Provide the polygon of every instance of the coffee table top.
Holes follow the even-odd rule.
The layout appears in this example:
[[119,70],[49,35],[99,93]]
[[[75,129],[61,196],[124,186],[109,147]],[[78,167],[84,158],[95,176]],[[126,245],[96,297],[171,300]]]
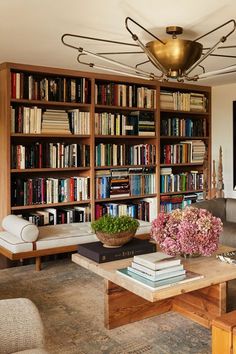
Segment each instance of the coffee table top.
[[[185,269],[196,273],[204,275],[204,278],[198,279],[185,283],[172,285],[171,287],[163,288],[164,289],[151,290],[141,284],[135,282],[117,273],[116,270],[131,265],[132,258],[125,259],[106,263],[97,263],[89,259],[78,254],[72,254],[72,261],[81,266],[124,288],[149,301],[154,302],[160,300],[166,299],[171,297],[203,288],[216,284],[222,283],[236,278],[236,265],[224,263],[218,259],[214,255],[210,257],[202,257],[186,259],[181,260]],[[227,246],[220,246],[219,250],[215,253],[227,252],[235,249]]]

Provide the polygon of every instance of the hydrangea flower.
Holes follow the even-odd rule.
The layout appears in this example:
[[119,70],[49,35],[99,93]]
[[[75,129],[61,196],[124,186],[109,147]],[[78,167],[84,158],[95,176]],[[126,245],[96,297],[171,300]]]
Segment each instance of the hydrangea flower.
[[170,255],[184,254],[189,255],[199,254],[200,255],[209,256],[217,250],[219,242],[219,236],[223,229],[223,224],[220,218],[213,216],[210,212],[205,209],[196,208],[191,206],[183,209],[176,209],[169,213],[161,212],[156,219],[152,222],[151,237],[159,244],[161,249],[166,253]]

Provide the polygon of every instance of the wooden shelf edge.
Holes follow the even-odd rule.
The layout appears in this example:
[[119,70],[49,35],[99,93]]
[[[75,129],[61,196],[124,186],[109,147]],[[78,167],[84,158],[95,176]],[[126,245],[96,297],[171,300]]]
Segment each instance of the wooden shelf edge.
[[85,201],[74,201],[57,203],[43,204],[38,204],[19,206],[12,206],[11,209],[12,211],[19,210],[35,209],[50,208],[68,206],[74,206],[82,204],[88,204],[92,201],[88,200],[83,200]]

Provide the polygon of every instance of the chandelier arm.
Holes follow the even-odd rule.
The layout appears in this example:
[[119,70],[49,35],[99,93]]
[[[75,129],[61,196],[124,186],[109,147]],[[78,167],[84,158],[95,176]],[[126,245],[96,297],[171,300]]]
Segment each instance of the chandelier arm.
[[142,62],[135,65],[137,66],[134,67],[139,68],[137,67],[145,64],[149,62],[150,62],[149,58],[148,60]]
[[219,26],[210,31],[203,35],[195,39],[194,41],[198,41],[199,40],[216,31],[232,22],[233,24],[233,29],[224,36],[225,40],[224,41],[235,31],[236,27],[236,21],[233,19],[230,20]]
[[199,80],[208,78],[212,76],[217,76],[225,74],[227,74],[231,73],[236,72],[236,64],[233,65],[222,69],[220,69],[216,70],[205,73],[198,75],[196,75],[196,79]]
[[146,54],[142,51],[136,52],[137,51],[134,51],[130,52],[99,52],[95,54],[102,55],[114,55],[118,54],[116,55],[131,54]]
[[[77,61],[81,64],[86,65],[92,68],[97,68],[102,69],[108,71],[114,72],[127,75],[141,78],[140,77],[147,79],[154,79],[155,77],[155,75],[151,73],[149,73],[140,69],[137,69],[127,65],[120,63],[121,64],[120,66],[127,69],[134,71],[136,72],[134,74],[124,71],[103,66],[93,63],[88,63],[81,61],[80,57],[84,55],[88,55],[88,53],[84,53],[80,53],[77,58]],[[97,54],[91,53],[89,53],[92,56],[97,57]],[[105,61],[110,62],[111,62],[109,58]],[[99,56],[99,59],[101,59],[101,56]],[[112,63],[114,64],[114,62],[112,59]],[[119,63],[117,62],[116,62],[117,64]]]
[[193,70],[203,61],[214,51],[217,49],[220,44],[224,39],[224,37],[222,37],[217,43],[202,56],[199,60],[186,71],[186,75],[187,75]]
[[[229,49],[236,48],[236,45],[232,45],[230,46],[221,46],[217,48],[219,49]],[[207,47],[209,48],[203,48],[203,50],[208,50],[211,48]]]
[[236,58],[236,55],[226,55],[220,54],[222,55],[218,54],[210,54],[210,56],[220,57],[231,58]]
[[132,32],[128,25],[128,21],[130,21],[134,23],[136,25],[142,29],[151,36],[163,44],[166,44],[163,41],[156,36],[141,25],[130,17],[126,17],[125,22],[125,24],[126,28],[131,35],[133,39],[135,39],[133,38],[138,36]]
[[139,46],[133,43],[130,43],[118,41],[110,40],[99,38],[85,36],[72,34],[68,33],[64,34],[63,34],[61,38],[61,41],[64,45],[74,49],[78,49],[78,47],[68,43],[66,43],[65,38],[68,37],[78,38],[85,39],[102,42],[116,44],[131,46],[137,47]]

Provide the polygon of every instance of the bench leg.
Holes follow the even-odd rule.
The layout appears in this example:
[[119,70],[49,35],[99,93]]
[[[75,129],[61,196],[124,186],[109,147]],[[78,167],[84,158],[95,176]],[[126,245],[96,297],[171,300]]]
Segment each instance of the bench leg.
[[37,271],[41,271],[41,257],[36,257],[35,260],[35,270]]

